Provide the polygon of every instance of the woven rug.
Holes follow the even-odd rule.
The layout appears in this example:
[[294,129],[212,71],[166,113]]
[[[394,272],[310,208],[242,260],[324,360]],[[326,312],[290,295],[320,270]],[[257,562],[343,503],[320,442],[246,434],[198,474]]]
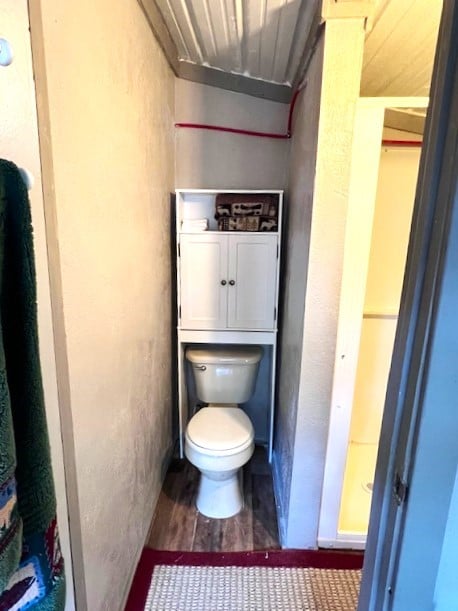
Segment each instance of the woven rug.
[[125,611],[324,611],[356,611],[361,576],[362,554],[334,552],[292,551],[253,552],[218,554],[214,553],[164,552],[144,550],[137,572],[127,606]]

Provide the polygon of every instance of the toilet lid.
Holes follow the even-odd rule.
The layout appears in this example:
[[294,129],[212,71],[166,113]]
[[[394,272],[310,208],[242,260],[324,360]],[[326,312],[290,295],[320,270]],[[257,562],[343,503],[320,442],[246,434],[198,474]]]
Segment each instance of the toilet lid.
[[210,450],[225,450],[238,447],[252,441],[254,435],[252,423],[246,414],[240,408],[228,407],[207,407],[199,410],[188,423],[187,431],[187,435],[193,443],[203,448]]

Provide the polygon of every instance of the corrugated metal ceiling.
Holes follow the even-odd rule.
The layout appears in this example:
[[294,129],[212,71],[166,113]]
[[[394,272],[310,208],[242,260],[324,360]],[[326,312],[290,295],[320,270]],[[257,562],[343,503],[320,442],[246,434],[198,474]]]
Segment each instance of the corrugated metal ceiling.
[[[321,20],[321,0],[139,0],[149,18],[176,73],[181,77],[286,102],[291,98],[291,89],[301,77],[301,71],[311,43],[316,36]],[[162,20],[164,27],[158,28],[158,16]]]
[[351,15],[352,10],[371,15],[366,42],[361,91],[363,96],[428,96],[442,0],[322,0],[305,0],[139,0],[149,18],[176,73],[181,77],[237,91],[281,101],[289,101],[292,89],[297,85],[320,26],[322,10],[325,15]]
[[295,79],[302,56],[310,31],[314,14],[318,11],[319,1],[305,0],[157,0],[158,5],[177,48],[179,61],[201,65],[274,83],[292,85]]

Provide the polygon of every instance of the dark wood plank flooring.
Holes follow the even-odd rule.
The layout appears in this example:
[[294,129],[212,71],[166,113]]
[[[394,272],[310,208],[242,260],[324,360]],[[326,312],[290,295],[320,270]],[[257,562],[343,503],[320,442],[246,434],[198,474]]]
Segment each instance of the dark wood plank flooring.
[[238,515],[227,519],[209,519],[198,512],[195,505],[199,476],[199,471],[186,460],[174,459],[168,471],[157,505],[151,528],[147,546],[156,549],[175,551],[247,551],[280,549],[270,466],[267,461],[265,448],[257,447],[252,458],[244,468],[243,478],[245,506]]

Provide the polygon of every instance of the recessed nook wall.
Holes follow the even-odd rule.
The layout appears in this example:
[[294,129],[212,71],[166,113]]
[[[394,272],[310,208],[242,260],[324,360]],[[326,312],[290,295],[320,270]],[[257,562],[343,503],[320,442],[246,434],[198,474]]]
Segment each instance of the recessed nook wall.
[[[199,129],[176,128],[176,188],[243,189],[284,189],[287,179],[289,150],[290,140],[278,140],[240,135]],[[286,132],[289,105],[254,97],[180,79],[176,79],[176,122],[200,123],[268,132]]]

